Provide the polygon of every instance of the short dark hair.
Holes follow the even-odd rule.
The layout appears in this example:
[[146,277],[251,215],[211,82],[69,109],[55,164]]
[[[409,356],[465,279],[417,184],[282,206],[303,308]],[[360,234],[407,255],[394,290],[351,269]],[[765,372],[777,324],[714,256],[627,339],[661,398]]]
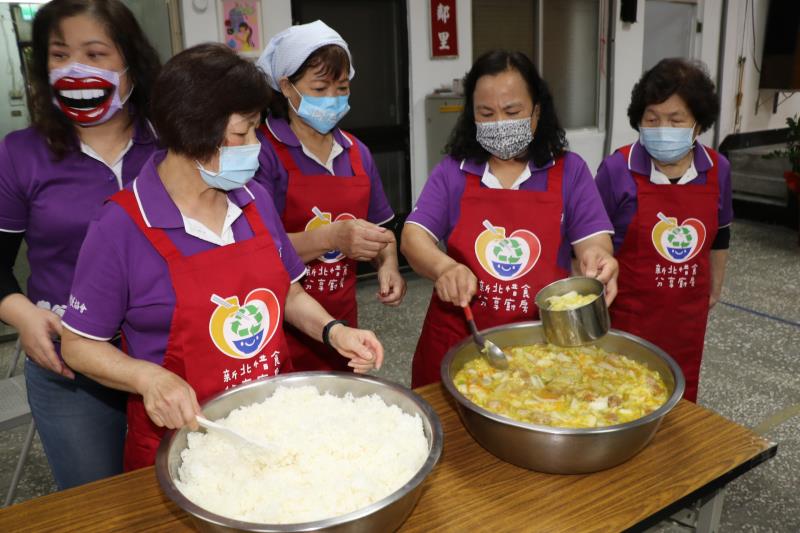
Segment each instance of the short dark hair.
[[33,126],[45,137],[51,150],[58,159],[62,158],[70,151],[79,148],[73,123],[53,105],[53,93],[49,80],[48,62],[50,37],[58,28],[63,19],[83,14],[88,14],[100,21],[105,27],[110,37],[119,49],[126,63],[133,90],[129,100],[133,114],[132,120],[146,120],[151,89],[160,69],[160,61],[156,52],[147,39],[130,10],[120,0],[52,0],[39,9],[34,19],[32,36],[31,95],[29,106]]
[[646,108],[650,105],[662,103],[674,94],[678,95],[684,100],[700,128],[700,133],[709,129],[718,118],[720,106],[714,83],[711,79],[703,63],[679,58],[667,58],[662,60],[649,70],[645,72],[633,88],[628,113],[630,125],[638,131]]
[[533,103],[540,107],[540,114],[534,138],[523,157],[534,161],[537,166],[545,166],[551,159],[563,154],[568,148],[566,137],[557,117],[552,97],[546,83],[540,76],[532,61],[521,51],[492,50],[479,57],[465,77],[463,83],[465,95],[464,108],[452,132],[445,150],[448,154],[457,159],[471,159],[482,163],[488,160],[490,155],[479,143],[476,138],[476,129],[473,105],[474,93],[478,80],[485,75],[496,75],[508,70],[516,70],[526,82]]
[[218,43],[206,43],[189,48],[176,55],[166,63],[154,86],[151,110],[154,126],[164,147],[179,154],[202,160],[211,156],[223,143],[229,118],[235,113],[246,114],[263,111],[269,104],[271,92],[263,73],[251,62],[241,57],[225,45]]
[[[321,47],[314,51],[292,75],[288,77],[289,81],[294,83],[301,78],[309,70],[321,67],[321,76],[333,75],[336,79],[350,72],[350,59],[346,50],[338,45],[332,44]],[[279,91],[275,91],[269,110],[271,116],[278,118],[288,118],[288,99]],[[277,84],[280,80],[275,80]]]

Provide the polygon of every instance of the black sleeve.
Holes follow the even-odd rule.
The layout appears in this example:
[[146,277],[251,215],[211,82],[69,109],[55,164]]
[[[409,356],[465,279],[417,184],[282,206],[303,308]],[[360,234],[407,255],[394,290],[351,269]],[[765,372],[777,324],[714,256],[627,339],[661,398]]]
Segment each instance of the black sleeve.
[[10,294],[22,292],[18,282],[14,275],[13,270],[14,265],[22,240],[24,233],[18,233],[0,232],[0,301]]
[[719,228],[711,247],[712,250],[725,250],[729,248],[730,236],[730,226],[724,226],[726,227]]

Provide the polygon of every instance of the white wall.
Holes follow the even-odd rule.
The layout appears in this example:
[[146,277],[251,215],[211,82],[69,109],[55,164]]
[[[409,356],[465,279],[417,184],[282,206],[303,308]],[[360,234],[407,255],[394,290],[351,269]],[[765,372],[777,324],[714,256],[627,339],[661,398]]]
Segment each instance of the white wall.
[[[208,7],[202,11],[197,9],[192,0],[181,0],[181,11],[183,24],[184,46],[189,47],[201,43],[211,41],[223,41],[219,31],[217,4],[216,0],[207,0]],[[264,34],[264,45],[275,34],[291,25],[291,0],[262,0],[261,10],[262,26]]]
[[[20,62],[9,4],[0,3],[0,139],[10,132],[27,126],[29,121],[28,112],[24,98],[11,100],[9,93],[12,89],[25,92]],[[20,116],[16,117],[12,116],[12,112],[19,112]]]
[[[800,113],[800,95],[796,94],[778,107],[777,113],[772,114],[773,90],[759,90],[759,76],[753,60],[753,45],[751,11],[745,9],[746,1],[729,0],[728,5],[727,30],[725,44],[723,81],[722,90],[720,124],[720,142],[728,135],[735,132],[736,94],[738,90],[738,61],[740,49],[744,50],[745,61],[742,89],[743,97],[740,110],[741,118],[739,132],[745,132],[787,127],[785,121],[787,117]],[[760,66],[763,47],[768,5],[768,0],[753,0],[755,20],[755,61]],[[720,4],[722,0],[706,0]],[[757,100],[761,103],[756,111]]]
[[[740,132],[746,132],[785,127],[785,119],[800,112],[800,95],[795,95],[780,106],[776,114],[772,114],[772,97],[775,92],[758,90],[759,75],[754,66],[752,28],[745,0],[728,0],[728,7],[723,58],[723,74],[721,82],[717,78],[720,53],[719,45],[722,22],[723,0],[698,0],[698,19],[704,24],[694,55],[705,63],[720,92],[721,108],[719,121],[720,143],[726,136],[735,132],[736,94],[738,90],[738,72],[737,62],[742,45],[746,59],[743,76]],[[615,17],[616,28],[612,138],[611,145],[612,149],[636,140],[638,134],[629,126],[626,113],[632,87],[641,75],[642,52],[646,31],[644,20],[645,0],[638,0],[638,22],[634,24],[625,24],[619,21],[619,1],[615,2],[617,6]],[[768,4],[768,0],[754,0],[756,42],[755,59],[760,65],[763,46]],[[713,146],[713,131],[709,131],[701,137],[702,142]],[[756,100],[762,102],[756,112]]]
[[472,23],[471,0],[457,0],[456,5],[459,58],[434,60],[430,58],[430,19],[429,2],[421,0],[408,0],[408,19],[410,110],[410,147],[411,169],[412,204],[415,202],[427,178],[426,132],[424,97],[443,84],[450,84],[454,78],[462,78],[472,65]]
[[620,7],[621,1],[614,1],[615,8],[612,22],[615,26],[615,39],[613,45],[613,101],[610,149],[612,151],[621,146],[634,142],[638,137],[638,133],[630,127],[627,115],[627,110],[632,89],[642,74],[644,31],[644,22],[645,0],[638,0],[637,23],[623,23],[620,19]]

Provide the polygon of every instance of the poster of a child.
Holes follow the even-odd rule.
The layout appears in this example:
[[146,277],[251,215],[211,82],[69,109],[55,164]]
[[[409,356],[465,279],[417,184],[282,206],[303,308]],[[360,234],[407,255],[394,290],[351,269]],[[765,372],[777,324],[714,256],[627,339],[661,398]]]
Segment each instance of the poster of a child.
[[250,56],[258,56],[262,48],[260,0],[221,0],[219,4],[221,12],[220,20],[223,21],[223,38],[227,46],[243,55]]

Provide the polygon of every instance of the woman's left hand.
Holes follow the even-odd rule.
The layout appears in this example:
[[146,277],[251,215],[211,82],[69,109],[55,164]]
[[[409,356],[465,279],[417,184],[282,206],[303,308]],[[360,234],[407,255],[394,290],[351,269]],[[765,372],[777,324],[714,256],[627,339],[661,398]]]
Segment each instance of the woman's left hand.
[[342,355],[350,360],[348,364],[357,373],[365,373],[374,368],[380,369],[383,359],[383,347],[372,331],[352,328],[339,324],[331,328],[329,334],[329,340],[332,346]]
[[592,246],[584,251],[578,258],[579,267],[582,275],[598,279],[605,285],[605,298],[607,305],[611,304],[616,296],[617,292],[617,279],[619,272],[619,266],[617,261],[612,254],[602,247],[598,246]]
[[377,274],[379,285],[378,300],[385,305],[394,307],[400,305],[406,293],[406,281],[400,273],[396,266],[387,266],[379,269]]

